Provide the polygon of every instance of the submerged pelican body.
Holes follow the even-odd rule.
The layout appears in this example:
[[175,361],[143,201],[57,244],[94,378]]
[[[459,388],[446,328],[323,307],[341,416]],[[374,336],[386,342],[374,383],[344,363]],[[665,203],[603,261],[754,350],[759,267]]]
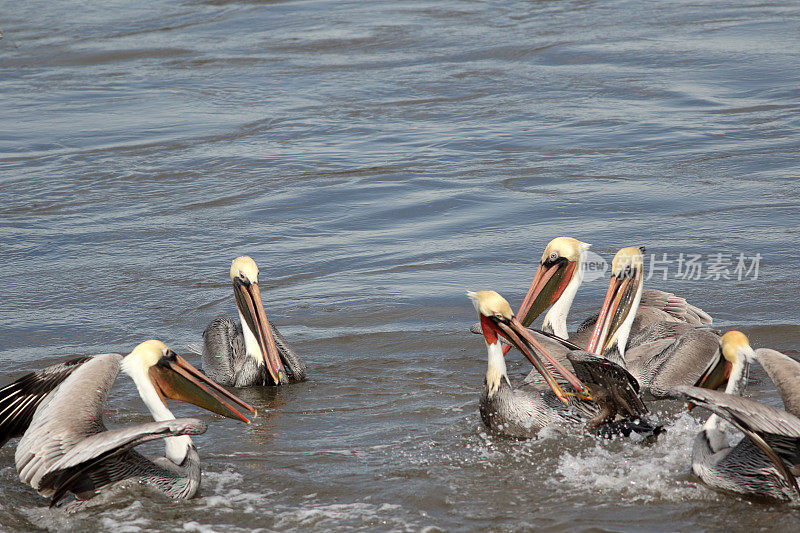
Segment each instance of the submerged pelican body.
[[[722,344],[726,359],[733,366],[725,392],[682,386],[670,390],[671,396],[688,401],[713,412],[695,439],[692,454],[692,471],[707,485],[724,491],[737,493],[761,499],[784,501],[800,501],[797,477],[800,473],[800,363],[777,351],[765,349],[753,350],[746,336],[734,330],[723,335]],[[766,371],[783,399],[786,411],[741,397],[747,381],[748,367],[752,361],[758,361]],[[725,429],[729,423],[744,434],[744,438],[734,445],[729,445]]]
[[[480,291],[467,293],[478,312],[487,350],[488,361],[484,388],[480,401],[481,418],[488,428],[500,434],[520,438],[534,437],[543,427],[583,424],[590,430],[603,434],[617,431],[628,434],[633,431],[650,435],[657,434],[659,429],[650,425],[642,416],[648,411],[639,397],[635,380],[623,369],[611,362],[584,351],[570,354],[570,365],[579,376],[549,354],[513,315],[507,301],[494,291]],[[507,374],[501,338],[505,338],[526,356],[544,381],[538,384],[528,384],[513,390]],[[560,383],[550,368],[562,377]],[[537,353],[541,353],[546,359],[540,359]]]
[[[0,390],[0,445],[15,437],[21,437],[15,452],[16,469],[21,480],[51,500],[52,507],[71,492],[79,500],[86,500],[128,482],[136,482],[154,487],[173,498],[190,498],[197,492],[201,477],[199,454],[189,435],[203,434],[207,427],[203,421],[195,418],[176,418],[166,406],[165,397],[188,402],[225,416],[249,422],[239,409],[255,413],[254,409],[212,381],[159,341],[151,340],[140,344],[127,356],[111,353],[81,357],[28,374]],[[132,378],[142,399],[154,418],[154,422],[110,430],[102,422],[103,406],[120,369]],[[166,457],[147,458],[132,448],[154,439],[165,439]]]
[[239,315],[239,324],[226,317],[218,317],[209,324],[203,333],[203,346],[201,356],[203,370],[213,379],[224,385],[239,387],[258,385],[278,385],[306,379],[306,368],[304,363],[274,326],[267,320],[258,285],[258,268],[254,260],[246,256],[235,258],[229,270]]

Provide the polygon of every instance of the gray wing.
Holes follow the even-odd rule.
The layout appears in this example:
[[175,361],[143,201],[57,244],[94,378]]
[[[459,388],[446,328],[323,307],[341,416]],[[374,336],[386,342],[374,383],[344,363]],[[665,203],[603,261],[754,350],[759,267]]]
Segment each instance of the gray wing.
[[76,370],[94,356],[84,356],[61,363],[49,366],[35,372],[29,373],[10,384],[0,390],[0,448],[11,438],[20,437],[27,431],[34,413],[43,400]]
[[[94,434],[76,442],[59,456],[40,467],[36,474],[39,480],[36,487],[40,494],[51,496],[51,508],[73,488],[82,485],[85,476],[90,475],[93,470],[103,468],[103,463],[121,455],[143,443],[172,436],[185,435],[196,435],[204,433],[207,429],[206,423],[196,418],[180,418],[158,422],[151,422]],[[61,443],[55,443],[59,448]]]
[[793,470],[800,457],[800,418],[782,410],[741,397],[714,390],[683,386],[679,386],[669,390],[669,396],[687,401],[710,410],[736,427],[756,446],[764,453],[775,466],[788,485],[800,497],[800,491]]
[[15,455],[16,467],[21,480],[37,489],[42,476],[48,471],[49,467],[71,448],[87,437],[105,430],[101,420],[103,407],[111,387],[119,371],[123,356],[116,354],[103,354],[96,356],[80,365],[58,388],[41,402],[34,415],[29,427],[18,444]]
[[[701,309],[688,303],[685,299],[670,293],[654,289],[643,289],[640,302],[631,331],[630,345],[633,337],[653,323],[662,322],[696,326],[712,324],[712,318]],[[582,347],[586,347],[599,314],[599,312],[586,318],[580,325],[575,333],[568,340]]]
[[680,385],[695,385],[714,366],[720,362],[719,337],[711,331],[693,328],[676,339],[658,339],[636,346],[626,353],[626,357],[629,361],[628,367],[632,374],[656,397],[664,397],[670,388]]
[[235,386],[237,373],[245,362],[246,352],[241,326],[228,317],[218,317],[208,324],[203,333],[203,348],[201,356],[202,369],[206,374],[220,384],[228,386]]
[[678,337],[699,328],[699,327],[684,323],[672,321],[659,321],[644,324],[635,331],[632,331],[627,344],[626,359],[628,358],[628,351],[636,346],[653,342],[668,340],[673,343]]
[[782,398],[787,411],[796,416],[800,416],[800,363],[786,355],[774,350],[761,348],[755,351],[756,358],[771,379]]
[[670,316],[673,320],[694,325],[703,325],[712,323],[712,317],[701,309],[688,303],[685,299],[674,294],[654,289],[643,289],[640,304],[640,308],[651,308],[660,310]]
[[741,430],[743,428],[755,432],[800,439],[800,418],[780,409],[745,398],[732,395],[719,391],[688,386],[678,386],[673,388],[668,392],[668,396],[690,402],[710,410],[731,423]]
[[[666,311],[656,307],[640,305],[635,316],[631,329],[630,337],[627,344],[629,347],[636,343],[639,336],[643,333],[647,335],[653,335],[649,328],[654,324],[671,324],[681,328],[692,328],[693,326],[684,322],[680,321]],[[574,343],[584,348],[588,345],[594,327],[599,314],[594,314],[583,321],[576,332],[570,336],[569,340]],[[637,342],[645,342],[642,338]]]

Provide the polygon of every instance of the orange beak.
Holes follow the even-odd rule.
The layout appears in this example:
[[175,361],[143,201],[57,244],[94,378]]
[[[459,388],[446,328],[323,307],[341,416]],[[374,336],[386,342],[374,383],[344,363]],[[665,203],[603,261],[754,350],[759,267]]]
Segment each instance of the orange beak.
[[249,411],[255,415],[257,411],[251,406],[228,391],[191,365],[186,360],[170,351],[157,363],[149,368],[148,373],[163,401],[165,397],[193,404],[218,414],[250,423],[249,419],[244,416],[237,407]]
[[[528,327],[546,309],[560,298],[572,278],[577,263],[563,258],[549,264],[540,263],[530,287],[516,316],[522,316],[522,325]],[[503,349],[504,356],[511,349],[507,344]]]
[[259,289],[256,283],[248,283],[236,278],[234,282],[234,290],[237,306],[242,316],[258,342],[266,367],[275,385],[279,385],[288,381],[282,361],[268,321],[264,311]]
[[531,285],[516,315],[523,317],[521,323],[528,328],[534,320],[548,307],[558,300],[571,280],[577,263],[563,258],[549,264],[540,263]]
[[616,331],[628,315],[634,298],[638,289],[641,272],[637,269],[633,277],[623,276],[618,277],[612,275],[602,307],[586,350],[600,355],[605,351],[608,338]]

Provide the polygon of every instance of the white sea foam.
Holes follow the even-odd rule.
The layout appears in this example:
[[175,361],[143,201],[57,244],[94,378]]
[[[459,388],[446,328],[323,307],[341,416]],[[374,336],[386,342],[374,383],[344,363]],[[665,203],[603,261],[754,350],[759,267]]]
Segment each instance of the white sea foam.
[[204,485],[202,494],[204,495],[200,500],[199,505],[204,508],[213,508],[217,512],[224,510],[233,510],[244,513],[255,513],[259,511],[259,505],[269,500],[276,492],[265,486],[260,493],[242,491],[238,487],[242,485],[243,475],[230,470],[219,472],[205,472],[203,481]]
[[344,524],[365,526],[369,525],[393,528],[407,529],[409,525],[397,516],[401,506],[387,503],[375,504],[360,502],[351,503],[333,504],[306,507],[276,512],[274,527],[281,530],[300,528],[305,529],[309,528],[324,529],[340,527]]
[[595,445],[577,452],[564,452],[559,458],[555,473],[562,485],[567,479],[568,485],[578,490],[590,490],[595,493],[607,494],[613,498],[623,497],[628,501],[648,502],[657,500],[680,501],[717,498],[716,494],[690,478],[692,443],[701,425],[687,413],[683,413],[668,426],[655,444],[648,446],[626,442],[622,439],[612,442],[598,441]]

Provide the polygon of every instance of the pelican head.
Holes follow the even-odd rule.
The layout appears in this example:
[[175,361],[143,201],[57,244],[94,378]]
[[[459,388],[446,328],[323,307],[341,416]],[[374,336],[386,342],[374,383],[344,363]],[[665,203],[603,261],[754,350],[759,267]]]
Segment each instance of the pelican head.
[[555,394],[564,402],[568,402],[567,396],[554,377],[544,365],[537,353],[542,353],[558,371],[565,378],[579,391],[583,391],[585,387],[574,375],[547,352],[515,317],[508,302],[495,291],[484,290],[467,293],[479,315],[482,330],[487,347],[499,346],[499,340],[498,335],[502,336],[526,356],[536,369],[545,379]]
[[626,247],[618,251],[612,261],[609,287],[587,349],[601,355],[616,344],[619,348],[620,354],[624,355],[625,346],[639,303],[643,280],[643,247]]
[[732,374],[734,368],[741,368],[747,363],[752,362],[755,357],[755,353],[750,345],[747,337],[741,332],[732,330],[722,335],[719,340],[720,347],[717,356],[693,386],[711,389],[719,389],[727,384]]
[[254,357],[265,365],[274,384],[278,385],[287,382],[287,376],[268,322],[265,313],[258,286],[258,268],[254,260],[248,256],[241,256],[233,260],[230,270],[230,277],[233,284],[235,298],[242,322],[244,337],[248,355]]
[[[152,400],[150,391],[154,389],[163,404],[166,405],[166,398],[187,402],[224,416],[250,422],[235,406],[251,412],[255,415],[255,409],[216,383],[194,367],[159,340],[148,340],[137,345],[132,352],[122,360],[122,370],[131,376],[145,402]],[[148,404],[153,411],[154,405]]]
[[524,299],[519,311],[518,315],[522,317],[521,323],[527,327],[546,309],[559,299],[571,282],[576,284],[574,291],[581,282],[583,273],[581,264],[584,256],[591,245],[570,237],[557,237],[548,243],[545,249],[530,288]]
[[[710,389],[718,389],[725,386],[727,392],[729,385],[731,388],[730,393],[738,393],[744,385],[749,364],[755,360],[755,354],[746,335],[739,331],[731,330],[722,335],[719,340],[720,348],[717,361],[712,362],[694,386]],[[690,402],[688,406],[690,411],[694,405]],[[733,383],[729,383],[733,377]],[[745,379],[740,379],[743,375]]]
[[233,283],[237,278],[250,283],[258,283],[258,277],[259,271],[256,263],[250,256],[240,256],[233,260],[230,270],[230,278]]
[[720,341],[722,353],[726,361],[732,365],[745,362],[750,363],[755,359],[755,353],[750,344],[746,335],[739,331],[733,330],[727,332],[721,336]]

